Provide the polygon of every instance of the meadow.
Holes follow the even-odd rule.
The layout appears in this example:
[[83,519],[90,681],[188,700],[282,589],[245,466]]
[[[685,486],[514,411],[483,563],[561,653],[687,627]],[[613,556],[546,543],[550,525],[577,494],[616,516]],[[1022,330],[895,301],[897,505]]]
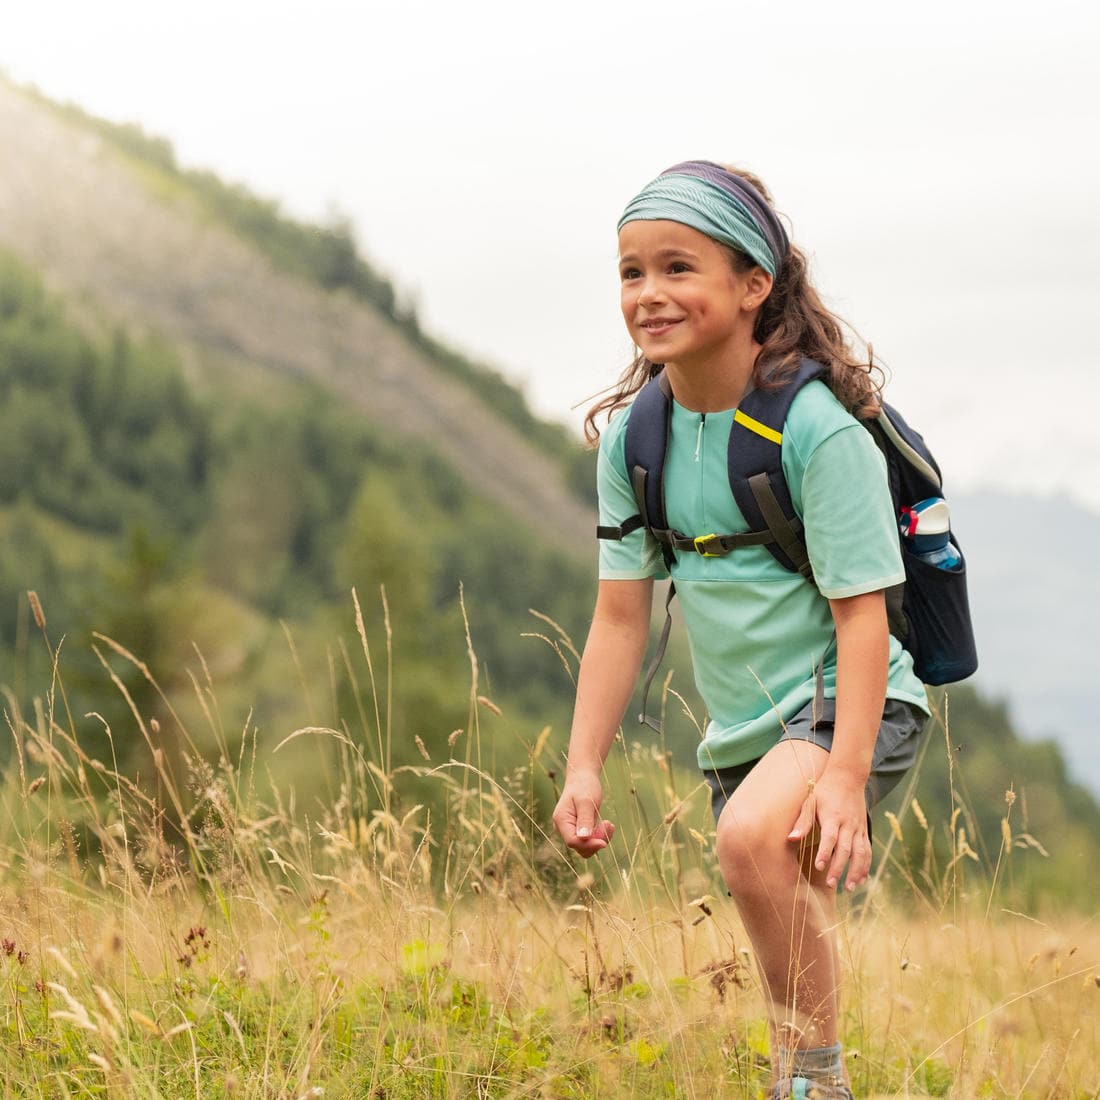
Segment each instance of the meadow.
[[[37,598],[30,603],[54,672],[31,707],[6,691],[4,708],[13,749],[0,792],[0,1096],[14,1097],[224,1098],[460,1098],[762,1097],[769,1081],[764,1007],[750,949],[715,871],[705,789],[649,737],[621,736],[609,764],[605,813],[620,825],[612,848],[588,864],[571,857],[549,833],[549,804],[561,765],[563,731],[514,728],[508,767],[493,766],[508,717],[482,689],[472,644],[467,723],[430,746],[417,738],[417,763],[394,765],[392,651],[371,647],[356,599],[359,650],[343,655],[361,705],[344,723],[287,729],[274,738],[225,723],[211,672],[197,654],[188,707],[159,690],[156,671],[108,636],[95,639],[105,680],[131,703],[120,661],[156,692],[162,719],[131,706],[132,731],[146,744],[146,768],[129,774],[114,765],[117,730],[105,729],[105,759],[85,752],[65,693],[63,648],[52,643]],[[1013,790],[1003,800],[1000,850],[977,854],[961,798],[947,821],[930,821],[910,791],[875,821],[875,870],[869,887],[843,903],[841,933],[846,979],[842,1027],[856,1096],[1096,1098],[1100,1093],[1100,932],[1094,915],[1063,907],[1018,909],[1010,869],[1058,840],[1023,831]],[[577,659],[569,639],[546,622],[544,639],[568,669]],[[927,751],[950,753],[950,718],[940,713]],[[325,775],[327,798],[298,797],[318,774]]]

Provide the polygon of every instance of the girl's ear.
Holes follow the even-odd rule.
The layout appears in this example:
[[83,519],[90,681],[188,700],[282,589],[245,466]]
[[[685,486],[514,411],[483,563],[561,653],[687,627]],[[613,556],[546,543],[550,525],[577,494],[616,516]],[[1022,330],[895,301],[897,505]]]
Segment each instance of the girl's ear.
[[755,266],[746,277],[746,294],[743,302],[744,308],[752,310],[760,306],[770,294],[773,286],[773,277],[760,266]]

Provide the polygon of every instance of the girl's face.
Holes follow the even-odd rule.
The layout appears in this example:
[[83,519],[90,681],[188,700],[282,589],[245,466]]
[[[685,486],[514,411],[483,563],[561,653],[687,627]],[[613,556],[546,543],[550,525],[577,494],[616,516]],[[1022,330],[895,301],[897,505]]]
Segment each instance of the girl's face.
[[630,221],[619,231],[621,303],[624,319],[635,344],[650,361],[685,368],[703,365],[751,342],[755,310],[766,297],[771,279],[758,267],[743,275],[734,270],[728,250],[702,233],[678,222],[662,221]]

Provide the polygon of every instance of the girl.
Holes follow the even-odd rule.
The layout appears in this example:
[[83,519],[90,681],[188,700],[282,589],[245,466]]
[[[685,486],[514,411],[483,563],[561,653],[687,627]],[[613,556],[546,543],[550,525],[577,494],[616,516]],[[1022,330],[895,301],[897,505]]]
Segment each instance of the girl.
[[[691,535],[749,529],[729,490],[726,453],[736,405],[750,389],[780,386],[806,356],[827,369],[797,393],[783,427],[782,466],[801,520],[815,583],[782,568],[763,546],[746,546],[719,558],[678,548],[667,563],[645,527],[601,545],[599,594],[579,676],[564,788],[553,816],[566,845],[588,858],[608,846],[615,826],[600,817],[600,771],[637,679],[649,632],[653,579],[671,575],[680,598],[697,682],[710,719],[697,756],[711,790],[720,868],[754,948],[769,1006],[775,1073],[774,1096],[851,1100],[837,1030],[836,891],[842,880],[849,891],[864,883],[872,863],[867,812],[911,764],[927,714],[925,693],[907,654],[888,632],[884,590],[905,579],[883,458],[858,419],[875,413],[878,398],[869,363],[858,362],[809,281],[805,257],[788,239],[764,186],[750,174],[697,160],[671,167],[632,199],[618,225],[622,313],[639,353],[612,394],[591,409],[585,427],[591,441],[597,415],[623,408],[646,381],[663,370],[671,392],[671,428],[663,474],[668,527]],[[638,511],[622,452],[627,414],[614,417],[600,440],[598,475],[601,525],[619,526]]]

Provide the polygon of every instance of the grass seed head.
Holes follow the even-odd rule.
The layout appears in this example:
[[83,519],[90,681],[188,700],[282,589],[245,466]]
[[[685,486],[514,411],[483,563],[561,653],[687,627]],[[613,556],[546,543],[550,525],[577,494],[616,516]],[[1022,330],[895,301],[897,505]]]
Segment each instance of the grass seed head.
[[54,982],[48,982],[46,986],[62,998],[67,1006],[67,1011],[54,1011],[49,1014],[49,1018],[71,1023],[74,1026],[83,1030],[95,1031],[99,1030],[95,1023],[91,1020],[86,1008],[73,996],[65,986]]
[[502,716],[502,712],[500,708],[497,704],[487,697],[482,695],[477,695],[477,703],[487,710],[497,716]]
[[[49,946],[46,951],[73,980],[78,980],[77,973],[68,960],[60,950],[53,946]],[[49,983],[52,987],[53,983]]]
[[124,1024],[123,1019],[107,990],[100,986],[93,986],[97,1000],[109,1019],[114,1024],[116,1028],[122,1028]]
[[160,1036],[162,1030],[157,1022],[141,1012],[135,1009],[130,1011],[129,1017],[151,1034]]
[[27,595],[34,619],[36,625],[40,630],[44,630],[46,626],[46,621],[42,606],[36,591],[32,590],[28,590]]

